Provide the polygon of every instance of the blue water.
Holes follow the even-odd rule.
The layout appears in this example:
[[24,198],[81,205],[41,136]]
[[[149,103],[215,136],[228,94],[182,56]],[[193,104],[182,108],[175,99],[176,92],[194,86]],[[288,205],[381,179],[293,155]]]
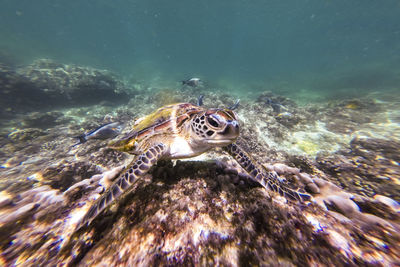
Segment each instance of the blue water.
[[176,81],[193,76],[198,76],[214,84],[223,84],[228,87],[239,85],[247,90],[272,90],[291,93],[300,89],[315,93],[353,92],[397,89],[400,83],[400,2],[396,0],[339,0],[335,1],[319,0],[268,0],[171,1],[141,0],[129,1],[89,0],[85,1],[73,0],[68,1],[52,0],[0,0],[0,58],[4,61],[20,64],[30,62],[34,59],[46,57],[65,63],[72,63],[108,69],[135,80],[149,80],[157,77],[167,81]]

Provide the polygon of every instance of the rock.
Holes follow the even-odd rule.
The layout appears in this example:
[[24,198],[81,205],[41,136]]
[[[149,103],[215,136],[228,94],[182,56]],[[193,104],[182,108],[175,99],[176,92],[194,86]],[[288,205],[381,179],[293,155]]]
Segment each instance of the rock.
[[320,192],[320,190],[317,185],[312,182],[310,183],[308,183],[305,187],[306,191],[310,192],[314,194],[319,194]]
[[326,186],[328,183],[328,182],[320,178],[314,178],[313,181],[319,188]]
[[347,190],[363,195],[371,197],[375,195],[387,195],[391,197],[396,201],[400,201],[400,184],[396,181],[400,181],[400,166],[397,162],[400,160],[398,151],[400,151],[400,144],[397,140],[372,138],[353,138],[350,143],[351,150],[343,151],[327,156],[322,156],[317,158],[318,168],[329,174]]
[[36,111],[42,109],[80,105],[86,105],[97,104],[103,101],[111,101],[114,103],[121,103],[129,101],[128,95],[132,93],[120,79],[110,72],[101,70],[57,63],[46,59],[36,61],[30,65],[20,67],[16,70],[0,65],[0,104],[9,114],[22,113],[28,111]]
[[0,214],[3,216],[0,216],[0,226],[2,226],[11,222],[13,222],[19,219],[23,216],[37,208],[38,204],[36,203],[29,203],[25,205],[20,207],[14,211],[7,214]]
[[326,198],[326,200],[327,204],[335,206],[333,208],[333,209],[338,211],[348,217],[352,217],[352,213],[359,212],[360,210],[356,203],[346,198],[335,195],[331,195]]
[[400,212],[400,204],[394,200],[388,197],[380,195],[375,195],[374,198],[375,200],[380,202],[388,206],[393,210],[396,212]]
[[358,214],[358,218],[368,225],[376,225],[381,226],[388,229],[392,229],[395,230],[399,226],[395,227],[390,223],[388,221],[381,218],[372,214],[363,213],[359,213],[361,214]]
[[3,191],[1,192],[0,193],[0,208],[4,207],[12,203],[12,196]]
[[297,176],[299,177],[302,183],[307,184],[313,183],[313,180],[309,174],[305,173],[299,173]]
[[46,134],[44,131],[36,128],[27,128],[23,129],[18,129],[10,133],[8,136],[9,139],[14,142],[23,142],[34,139],[38,137]]
[[90,177],[100,172],[99,168],[97,166],[88,164],[85,162],[75,162],[71,163],[63,162],[57,166],[52,166],[47,168],[43,170],[42,176],[45,181],[44,184],[48,184],[53,188],[60,189],[61,191],[65,191],[75,183],[82,180]]
[[290,167],[284,164],[280,163],[277,163],[273,165],[274,172],[275,171],[279,174],[283,174],[288,173],[292,174],[297,175],[299,174],[300,170],[296,168]]
[[24,127],[31,128],[38,128],[45,129],[56,125],[60,123],[59,118],[63,116],[64,115],[60,112],[52,111],[54,112],[47,112],[43,113],[39,112],[35,112],[29,113],[30,114],[24,116],[22,120],[22,124]]

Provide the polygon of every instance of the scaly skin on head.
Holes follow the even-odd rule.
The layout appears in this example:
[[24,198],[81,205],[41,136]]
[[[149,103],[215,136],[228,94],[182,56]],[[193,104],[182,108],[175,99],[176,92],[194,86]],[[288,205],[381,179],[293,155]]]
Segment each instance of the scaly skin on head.
[[236,114],[232,110],[226,109],[209,109],[194,116],[191,121],[191,138],[196,140],[198,143],[212,147],[224,146],[231,143],[235,141],[239,135],[239,125]]

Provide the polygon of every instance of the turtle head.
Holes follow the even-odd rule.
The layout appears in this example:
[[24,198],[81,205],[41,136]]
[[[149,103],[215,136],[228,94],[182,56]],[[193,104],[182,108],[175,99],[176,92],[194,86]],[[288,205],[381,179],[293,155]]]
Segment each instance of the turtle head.
[[239,135],[239,124],[236,113],[229,109],[209,109],[207,110],[195,115],[192,119],[190,125],[191,135],[195,141],[201,144],[212,146],[224,146],[229,144],[235,141]]

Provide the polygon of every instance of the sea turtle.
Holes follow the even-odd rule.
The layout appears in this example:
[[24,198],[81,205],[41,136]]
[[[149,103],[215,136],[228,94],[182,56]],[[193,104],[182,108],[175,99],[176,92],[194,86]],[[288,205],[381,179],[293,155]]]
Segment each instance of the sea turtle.
[[236,113],[232,109],[224,108],[206,108],[188,103],[179,103],[162,107],[149,115],[137,120],[129,133],[120,140],[110,144],[112,148],[137,155],[130,165],[126,168],[104,194],[95,201],[86,214],[77,228],[89,223],[107,207],[132,187],[137,179],[147,173],[150,168],[160,159],[178,159],[194,157],[216,147],[221,147],[235,159],[249,174],[252,178],[266,188],[277,192],[290,199],[301,201],[310,197],[308,194],[298,192],[288,188],[277,174],[266,169],[236,144],[234,143],[238,137],[240,127]]

